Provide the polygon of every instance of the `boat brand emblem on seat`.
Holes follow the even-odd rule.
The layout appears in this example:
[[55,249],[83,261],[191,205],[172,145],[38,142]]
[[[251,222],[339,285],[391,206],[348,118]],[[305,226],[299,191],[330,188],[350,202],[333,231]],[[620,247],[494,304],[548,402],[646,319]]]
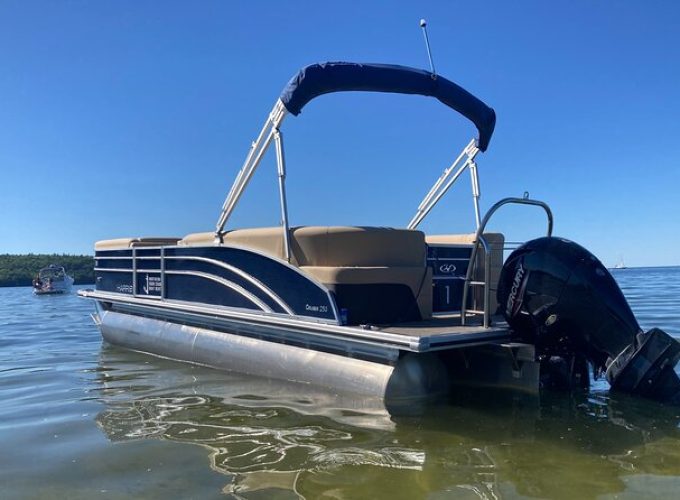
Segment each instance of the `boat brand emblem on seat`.
[[456,270],[457,269],[455,264],[443,264],[439,266],[439,271],[444,274],[454,274]]
[[525,278],[525,270],[521,262],[518,265],[517,270],[513,279],[512,285],[506,306],[506,316],[510,318],[515,316],[521,307],[523,294],[528,279],[522,279]]

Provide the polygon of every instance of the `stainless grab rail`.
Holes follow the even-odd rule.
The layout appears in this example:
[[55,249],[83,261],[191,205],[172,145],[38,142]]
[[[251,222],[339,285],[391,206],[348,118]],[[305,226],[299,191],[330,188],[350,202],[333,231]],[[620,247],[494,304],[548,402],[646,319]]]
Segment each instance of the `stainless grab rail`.
[[[468,290],[471,285],[484,285],[483,304],[483,326],[487,329],[490,325],[490,313],[489,308],[490,296],[490,246],[483,236],[486,225],[494,213],[503,206],[509,204],[531,205],[541,207],[546,213],[548,220],[548,225],[547,236],[551,236],[553,229],[553,215],[549,206],[544,202],[528,198],[528,193],[522,198],[511,197],[502,199],[495,204],[488,210],[483,219],[476,232],[470,259],[463,289],[461,311],[461,324],[465,326],[468,313],[475,314],[479,314],[480,310],[467,310],[467,306]],[[477,282],[473,282],[472,279],[476,265],[477,254],[480,242],[485,252],[484,269],[484,279],[483,283]]]

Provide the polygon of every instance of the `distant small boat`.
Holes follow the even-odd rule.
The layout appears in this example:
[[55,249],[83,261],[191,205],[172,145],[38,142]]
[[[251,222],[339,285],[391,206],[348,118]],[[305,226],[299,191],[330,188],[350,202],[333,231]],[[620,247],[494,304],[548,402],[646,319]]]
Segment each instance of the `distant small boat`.
[[624,262],[623,257],[621,257],[619,261],[613,268],[614,269],[627,269],[627,267]]
[[70,292],[74,280],[71,276],[67,275],[63,267],[53,264],[40,270],[37,277],[33,281],[33,290],[34,294],[39,295],[62,294]]

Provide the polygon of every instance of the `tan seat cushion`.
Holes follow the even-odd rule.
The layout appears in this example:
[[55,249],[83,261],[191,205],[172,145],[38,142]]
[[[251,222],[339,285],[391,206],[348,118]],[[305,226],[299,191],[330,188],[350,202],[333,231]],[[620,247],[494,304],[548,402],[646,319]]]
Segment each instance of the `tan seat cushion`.
[[[291,229],[291,264],[302,266],[424,266],[426,251],[424,234],[419,231],[400,229],[368,227],[318,226],[304,226]],[[236,245],[261,251],[277,258],[285,258],[282,227],[269,227],[232,230],[223,235],[224,245]],[[179,241],[179,245],[190,246],[217,245],[214,232],[192,233]]]
[[424,235],[421,231],[375,227],[351,227],[333,226],[327,227],[309,226],[294,229],[292,245],[294,253],[300,266],[336,266],[345,267],[360,266],[365,267],[380,266],[404,266],[425,267],[426,249]]
[[[263,228],[254,228],[233,230],[226,233],[222,237],[225,245],[235,245],[260,251],[268,255],[283,259],[285,257],[283,241],[283,233],[281,227],[267,227]],[[204,246],[219,245],[220,243],[216,237],[214,232],[209,232],[193,233],[186,236],[177,243],[181,246]]]
[[[467,233],[465,234],[426,235],[425,239],[428,244],[473,244],[475,237],[475,233]],[[490,245],[502,247],[504,243],[504,235],[501,233],[484,233],[483,236]]]
[[178,241],[177,244],[179,246],[208,246],[218,244],[214,231],[210,231],[208,232],[190,233]]
[[160,246],[175,245],[181,239],[177,237],[139,237],[135,238],[122,238],[105,240],[101,240],[95,243],[95,250],[106,250],[123,249],[141,247],[147,247]]

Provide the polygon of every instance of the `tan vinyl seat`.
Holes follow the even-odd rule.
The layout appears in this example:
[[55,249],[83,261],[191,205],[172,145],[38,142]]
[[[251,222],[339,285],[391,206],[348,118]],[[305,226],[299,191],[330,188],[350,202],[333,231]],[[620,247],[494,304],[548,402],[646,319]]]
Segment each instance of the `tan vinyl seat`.
[[[351,305],[349,314],[361,322],[392,322],[401,318],[422,319],[431,317],[432,303],[431,271],[426,266],[426,248],[424,234],[419,231],[377,227],[317,226],[304,226],[290,229],[291,263],[333,291],[340,307],[344,304]],[[282,227],[268,227],[232,230],[222,235],[223,244],[250,248],[280,259],[285,259]],[[213,232],[189,234],[177,243],[183,246],[207,246],[220,244]],[[384,296],[386,303],[381,305],[376,294]],[[388,296],[393,296],[394,302],[388,303]]]
[[[505,240],[504,235],[500,233],[484,233],[483,236],[490,247],[490,287],[491,291],[490,296],[490,310],[493,314],[497,308],[496,293],[504,260],[503,252]],[[433,245],[441,244],[448,245],[472,245],[475,238],[475,233],[467,234],[435,235],[428,235],[425,239],[428,245]],[[477,272],[473,279],[480,282],[484,277],[484,251],[480,248],[477,255]],[[475,303],[479,305],[480,309],[483,302],[483,291],[481,287],[475,287],[473,294]]]
[[291,242],[292,252],[301,270],[312,276],[334,292],[340,307],[348,306],[350,322],[383,323],[430,318],[432,310],[432,273],[426,266],[426,247],[423,233],[419,231],[376,227],[311,227],[295,228]]
[[308,226],[294,229],[291,244],[293,253],[300,266],[339,267],[367,267],[380,266],[395,267],[425,267],[426,257],[426,248],[423,233],[419,231],[379,227],[350,227],[336,226],[326,227]]
[[95,251],[125,249],[130,248],[175,245],[181,239],[177,237],[139,237],[135,238],[122,238],[96,241],[95,246]]
[[[285,258],[283,239],[283,233],[281,227],[264,227],[262,228],[253,228],[232,230],[222,235],[222,240],[223,244],[228,245],[239,246],[259,251],[268,255],[281,259]],[[208,232],[192,233],[179,240],[177,244],[180,246],[209,246],[222,244],[216,236],[214,231]]]
[[[424,266],[426,255],[423,232],[417,231],[377,227],[309,226],[290,228],[291,264],[302,266]],[[231,230],[222,235],[223,244],[239,246],[260,251],[276,258],[285,258],[283,235],[282,227],[267,227]],[[191,233],[177,243],[181,246],[207,246],[219,244],[214,232]]]

